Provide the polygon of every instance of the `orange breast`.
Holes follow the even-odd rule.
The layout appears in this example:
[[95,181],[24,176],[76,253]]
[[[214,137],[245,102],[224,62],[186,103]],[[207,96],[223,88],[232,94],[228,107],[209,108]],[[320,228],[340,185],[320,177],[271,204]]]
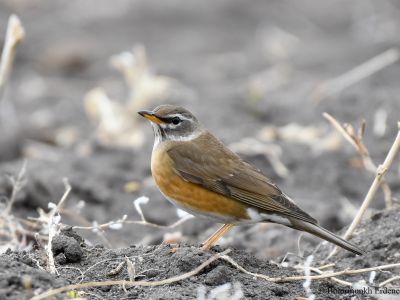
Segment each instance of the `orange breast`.
[[153,177],[161,192],[166,196],[175,202],[179,206],[193,212],[211,217],[214,216],[219,219],[223,219],[226,223],[249,219],[248,215],[246,211],[247,206],[227,197],[208,190],[199,185],[188,182],[182,179],[173,169],[173,162],[168,155],[164,145],[161,145],[153,151],[152,157],[151,168]]

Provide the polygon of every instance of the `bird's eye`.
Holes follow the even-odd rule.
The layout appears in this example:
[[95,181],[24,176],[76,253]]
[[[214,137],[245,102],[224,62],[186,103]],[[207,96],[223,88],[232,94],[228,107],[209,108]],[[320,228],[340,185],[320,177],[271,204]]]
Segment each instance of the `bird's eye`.
[[178,125],[181,121],[182,120],[178,117],[173,117],[171,122],[173,123],[171,124]]

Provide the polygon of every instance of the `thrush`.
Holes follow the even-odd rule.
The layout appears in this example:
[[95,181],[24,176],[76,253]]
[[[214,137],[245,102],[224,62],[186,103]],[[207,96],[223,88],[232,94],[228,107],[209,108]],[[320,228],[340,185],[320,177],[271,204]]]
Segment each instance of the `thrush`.
[[364,252],[356,246],[320,226],[316,220],[296,205],[295,202],[257,168],[243,160],[228,148],[202,125],[193,114],[184,108],[170,105],[160,105],[152,111],[141,111],[137,113],[151,121],[155,136],[155,140],[151,160],[151,167],[152,175],[161,193],[176,206],[196,216],[206,217],[211,221],[224,224],[221,228],[212,235],[202,246],[203,250],[208,250],[230,229],[236,225],[268,222],[280,224],[297,230],[304,231],[337,245],[356,254],[360,255]]

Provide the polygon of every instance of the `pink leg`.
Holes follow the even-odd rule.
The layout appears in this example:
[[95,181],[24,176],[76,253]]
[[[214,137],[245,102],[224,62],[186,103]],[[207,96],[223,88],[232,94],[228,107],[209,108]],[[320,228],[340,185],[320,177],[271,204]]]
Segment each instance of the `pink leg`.
[[227,232],[235,225],[232,224],[225,224],[221,227],[212,235],[203,243],[202,250],[206,251],[210,250],[211,247]]

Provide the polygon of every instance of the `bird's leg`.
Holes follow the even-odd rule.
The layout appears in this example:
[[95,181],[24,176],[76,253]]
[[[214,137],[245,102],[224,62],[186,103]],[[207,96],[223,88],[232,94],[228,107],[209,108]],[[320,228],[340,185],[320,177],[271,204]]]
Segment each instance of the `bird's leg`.
[[235,225],[232,224],[225,224],[221,227],[212,235],[203,243],[202,248],[203,251],[208,251],[221,237]]

